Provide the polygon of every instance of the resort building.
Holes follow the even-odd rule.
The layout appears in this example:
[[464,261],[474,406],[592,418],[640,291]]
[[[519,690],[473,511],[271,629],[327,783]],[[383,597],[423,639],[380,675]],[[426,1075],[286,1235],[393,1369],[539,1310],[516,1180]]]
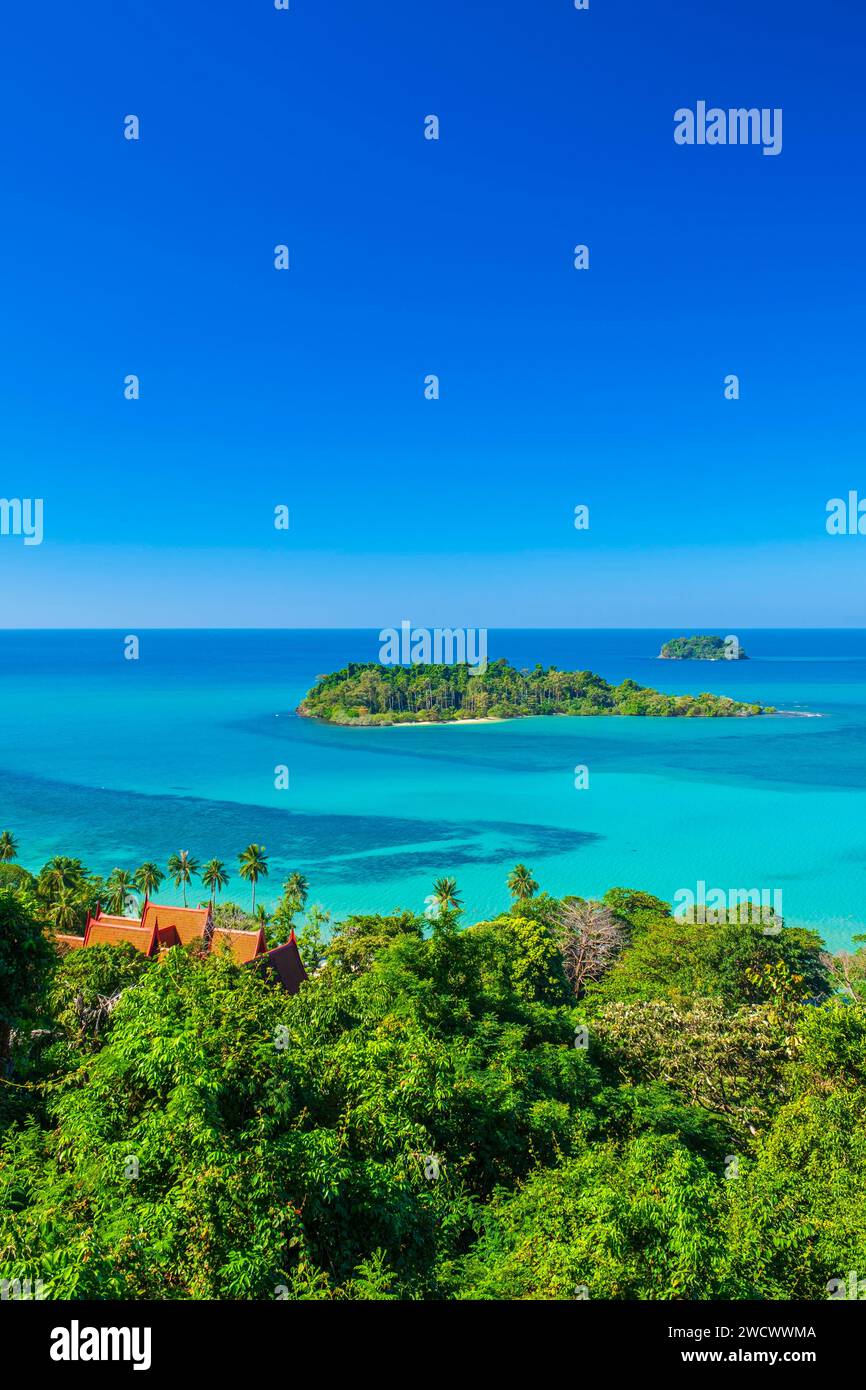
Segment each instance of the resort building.
[[299,953],[294,931],[292,930],[287,942],[267,952],[265,959],[268,968],[273,969],[286,991],[291,994],[296,994],[302,982],[307,979],[307,974]]
[[266,970],[273,969],[284,988],[294,995],[307,975],[299,954],[294,929],[284,945],[268,950],[263,929],[249,931],[220,928],[214,925],[211,907],[197,908],[181,908],[154,903],[145,898],[141,919],[104,914],[99,906],[93,915],[88,914],[84,937],[57,933],[54,938],[57,945],[69,949],[78,949],[101,945],[116,945],[126,942],[150,958],[174,946],[186,946],[199,941],[208,954],[226,954],[238,964],[255,963]]

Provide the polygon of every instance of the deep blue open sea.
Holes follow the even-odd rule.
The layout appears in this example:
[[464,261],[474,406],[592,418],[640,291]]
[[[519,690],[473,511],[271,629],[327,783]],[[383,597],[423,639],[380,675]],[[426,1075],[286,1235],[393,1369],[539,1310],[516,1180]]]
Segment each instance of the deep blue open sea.
[[[299,719],[292,712],[318,674],[379,655],[376,631],[142,631],[140,660],[126,661],[121,632],[7,632],[0,634],[0,827],[14,830],[23,864],[36,869],[52,854],[72,854],[102,873],[187,848],[200,860],[215,856],[231,862],[252,840],[267,846],[271,877],[259,887],[260,900],[272,903],[287,872],[300,868],[311,882],[311,897],[335,914],[406,906],[421,911],[436,875],[456,875],[470,921],[492,914],[507,905],[506,874],[517,860],[527,863],[550,892],[596,895],[613,885],[640,887],[666,898],[703,880],[709,887],[781,889],[786,920],[818,927],[833,947],[866,928],[866,631],[737,631],[749,662],[661,662],[656,657],[663,641],[680,633],[670,630],[491,631],[489,657],[596,671],[614,683],[628,676],[671,693],[709,690],[822,717],[709,720],[542,718],[473,726],[338,730]],[[235,878],[226,895],[248,903],[250,890]],[[575,766],[589,768],[589,788],[575,790]],[[289,789],[275,789],[275,767],[289,768]]]

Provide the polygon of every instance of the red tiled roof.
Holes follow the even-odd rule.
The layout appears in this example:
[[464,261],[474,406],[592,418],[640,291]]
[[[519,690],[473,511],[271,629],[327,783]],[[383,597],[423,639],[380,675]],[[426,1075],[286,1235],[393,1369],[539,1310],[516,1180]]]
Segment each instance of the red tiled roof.
[[89,922],[84,944],[89,947],[99,945],[115,945],[127,942],[146,955],[152,955],[156,947],[156,934],[152,931],[148,931],[136,924],[121,924],[102,917]]
[[273,970],[288,993],[295,994],[308,977],[299,953],[294,930],[282,946],[267,950],[263,929],[247,931],[213,927],[210,907],[198,909],[168,907],[146,901],[142,920],[101,913],[88,918],[84,937],[57,933],[53,938],[58,945],[68,949],[79,949],[86,946],[113,945],[128,942],[148,956],[154,955],[159,946],[185,945],[197,940],[207,941],[211,953],[228,954],[238,965],[256,961],[263,970]]
[[223,928],[214,928],[211,937],[210,949],[212,953],[226,953],[238,964],[246,963],[265,953],[266,944],[263,930],[253,931],[235,931]]
[[[167,945],[179,944],[186,945],[196,940],[204,939],[209,929],[211,917],[210,908],[180,908],[163,905],[148,901],[145,905],[141,926],[150,930],[156,925],[160,941]],[[172,931],[176,938],[172,939]]]
[[142,920],[103,913],[99,907],[95,916],[88,916],[84,938],[58,935],[55,940],[73,948],[96,945],[115,945],[127,941],[148,956],[154,955],[158,948],[189,944],[198,941],[206,942],[210,951],[219,954],[226,953],[239,965],[266,957],[287,989],[294,993],[306,975],[298,954],[294,931],[285,945],[268,954],[263,929],[247,931],[213,927],[211,907],[189,908],[166,906],[145,900]]
[[100,924],[123,927],[141,928],[141,923],[138,918],[128,918],[117,915],[112,915],[99,912],[90,920],[94,922],[98,921]]

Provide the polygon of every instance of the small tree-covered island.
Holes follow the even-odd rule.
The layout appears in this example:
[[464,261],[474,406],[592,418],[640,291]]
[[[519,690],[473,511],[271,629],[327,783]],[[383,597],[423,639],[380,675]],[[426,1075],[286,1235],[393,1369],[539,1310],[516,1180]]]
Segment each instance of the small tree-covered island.
[[445,665],[386,666],[378,663],[354,663],[335,673],[321,676],[297,709],[299,715],[338,725],[380,726],[407,723],[443,723],[549,715],[603,715],[667,717],[748,717],[774,712],[773,708],[704,692],[697,695],[670,695],[640,685],[629,678],[615,686],[590,671],[566,672],[553,667],[517,670],[502,658],[482,668],[464,663]]
[[695,635],[697,636],[674,638],[662,645],[660,659],[682,660],[687,659],[714,660],[748,660],[747,654],[735,639],[709,635]]

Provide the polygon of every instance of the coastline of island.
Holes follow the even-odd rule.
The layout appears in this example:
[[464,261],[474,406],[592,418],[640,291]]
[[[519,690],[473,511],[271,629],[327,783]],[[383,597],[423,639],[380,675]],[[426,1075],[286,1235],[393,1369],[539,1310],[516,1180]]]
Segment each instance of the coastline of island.
[[[504,716],[492,716],[440,719],[424,719],[396,721],[390,724],[368,725],[357,725],[361,727],[417,727],[421,725],[429,727],[447,727],[488,724],[500,724],[510,722],[510,717]],[[316,718],[318,716],[301,716]]]
[[298,716],[341,727],[375,727],[502,722],[512,719],[545,716],[650,717],[677,718],[747,718],[776,713],[774,707],[704,692],[697,695],[668,695],[628,679],[615,686],[591,671],[561,671],[554,667],[517,670],[502,658],[481,668],[467,664],[391,666],[378,663],[352,663],[341,670],[320,677],[296,709]]

